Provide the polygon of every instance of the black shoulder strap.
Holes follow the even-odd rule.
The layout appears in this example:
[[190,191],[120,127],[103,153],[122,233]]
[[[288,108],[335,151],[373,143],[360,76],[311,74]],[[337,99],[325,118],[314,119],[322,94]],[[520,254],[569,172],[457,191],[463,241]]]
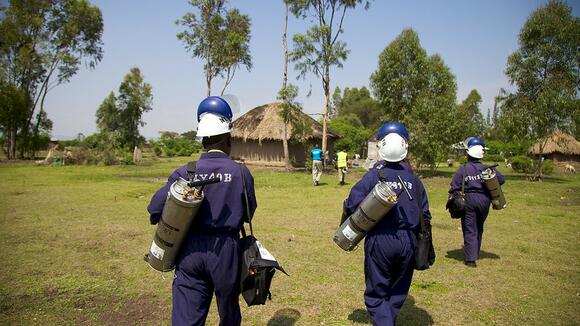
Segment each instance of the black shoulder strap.
[[415,188],[416,186],[416,199],[418,204],[419,212],[419,224],[421,229],[421,233],[425,232],[424,215],[422,204],[422,193],[419,188],[419,185],[420,181],[418,176],[414,174],[416,182]]
[[382,167],[384,166],[380,165],[375,169],[377,169],[379,176],[379,180],[382,181],[386,181],[386,177],[384,173]]
[[[250,216],[249,203],[245,182],[244,172],[242,168],[243,163],[242,165],[240,162],[239,167],[240,165],[240,171],[242,179],[242,183],[245,201],[246,211],[247,216],[250,229],[250,233],[253,237],[253,232],[252,221],[251,223],[252,217]],[[242,236],[246,236],[245,228],[242,225],[241,233],[242,231]]]
[[464,164],[463,166],[462,173],[462,177],[461,192],[464,193],[466,192],[464,190],[465,186],[465,176],[467,168],[466,165],[468,164]]
[[196,170],[196,161],[191,161],[190,163],[189,161],[186,167],[187,173],[190,180],[193,180]]

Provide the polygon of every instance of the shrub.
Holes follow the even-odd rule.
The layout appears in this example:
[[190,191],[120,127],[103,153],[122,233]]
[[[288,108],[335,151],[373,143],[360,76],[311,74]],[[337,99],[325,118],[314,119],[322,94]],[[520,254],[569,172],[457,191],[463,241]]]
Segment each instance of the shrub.
[[484,158],[485,160],[486,161],[493,162],[497,163],[504,162],[504,158],[501,155],[497,154],[485,154]]
[[512,168],[515,172],[524,173],[532,173],[533,171],[533,164],[532,160],[528,157],[524,156],[516,156],[511,159],[511,162]]
[[[548,175],[553,174],[553,173],[555,169],[555,165],[553,161],[551,160],[544,160],[542,169],[542,173]],[[535,162],[537,162],[536,160]]]
[[464,164],[467,163],[467,158],[466,156],[463,156],[459,157],[458,161],[460,164]]

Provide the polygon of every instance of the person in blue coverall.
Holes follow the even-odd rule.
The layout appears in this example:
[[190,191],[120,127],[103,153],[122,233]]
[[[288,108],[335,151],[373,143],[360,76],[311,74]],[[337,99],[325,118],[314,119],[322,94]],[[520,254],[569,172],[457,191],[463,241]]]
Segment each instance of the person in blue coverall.
[[[382,125],[379,130],[377,136],[379,143],[379,155],[382,159],[375,164],[351,190],[344,207],[347,216],[351,215],[367,195],[380,180],[387,182],[398,195],[398,202],[376,226],[368,232],[365,240],[364,251],[365,260],[364,265],[366,288],[364,294],[364,298],[367,309],[375,325],[394,325],[397,316],[409,292],[414,270],[414,256],[417,239],[415,234],[419,227],[419,209],[423,210],[425,222],[430,224],[431,217],[426,193],[423,184],[404,160],[407,154],[409,134],[406,128],[402,124],[395,122],[389,122]],[[403,181],[409,192],[406,192],[399,178]],[[416,196],[417,191],[421,194],[421,203]]]
[[[457,191],[461,191],[462,187],[462,175],[465,181],[464,188],[466,203],[465,216],[461,218],[462,231],[464,242],[464,264],[470,267],[477,267],[476,262],[479,258],[484,228],[484,223],[488,214],[491,201],[491,196],[484,184],[482,177],[482,171],[487,168],[480,160],[484,157],[485,145],[482,139],[475,137],[469,137],[466,144],[467,148],[468,162],[464,165],[460,166],[452,179],[449,191],[450,195]],[[500,184],[504,184],[505,178],[493,167]]]
[[[220,320],[220,325],[241,325],[241,316],[239,302],[240,287],[239,280],[241,262],[240,258],[239,233],[244,221],[249,221],[257,206],[253,178],[246,166],[238,164],[229,158],[231,147],[231,129],[232,111],[227,101],[220,97],[211,96],[203,100],[198,107],[198,125],[197,136],[202,138],[202,143],[207,152],[203,153],[196,164],[195,181],[216,177],[222,179],[219,183],[207,185],[203,190],[205,196],[196,217],[184,242],[177,261],[172,289],[172,325],[205,325],[213,295],[215,293]],[[180,178],[188,179],[185,165],[172,172],[167,184],[154,194],[148,207],[151,223],[156,224],[160,219],[169,188],[174,181]],[[242,180],[245,180],[245,187],[247,191],[250,215],[247,217]]]

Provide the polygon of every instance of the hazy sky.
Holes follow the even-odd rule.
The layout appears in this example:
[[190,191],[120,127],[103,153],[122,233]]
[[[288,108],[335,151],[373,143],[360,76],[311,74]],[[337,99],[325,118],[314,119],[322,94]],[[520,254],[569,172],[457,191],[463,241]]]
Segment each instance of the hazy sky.
[[[157,1],[149,0],[90,0],[102,10],[104,21],[104,58],[94,70],[81,69],[68,84],[59,86],[49,93],[45,105],[49,117],[54,122],[53,135],[59,138],[74,137],[80,132],[86,135],[96,132],[95,111],[111,91],[117,93],[120,83],[131,67],[139,67],[145,79],[153,88],[153,110],[143,115],[146,125],[140,132],[147,138],[157,137],[160,130],[183,132],[196,129],[195,109],[207,92],[201,59],[193,59],[175,35],[183,29],[173,22],[192,9],[186,0]],[[546,2],[537,0],[435,1],[392,1],[374,0],[366,12],[362,7],[347,12],[341,39],[346,42],[350,53],[342,69],[332,68],[330,89],[369,86],[369,76],[377,69],[379,53],[404,29],[411,27],[418,33],[422,45],[429,55],[439,53],[456,77],[458,88],[458,102],[462,101],[472,89],[477,89],[484,99],[480,109],[485,116],[500,88],[509,86],[504,72],[508,55],[516,49],[518,33],[531,12]],[[253,65],[251,72],[240,70],[225,93],[237,94],[242,105],[242,114],[259,105],[274,101],[282,82],[283,52],[281,39],[283,30],[284,9],[282,0],[232,0],[229,5],[250,16],[252,25],[251,50]],[[300,87],[299,99],[306,113],[320,113],[323,102],[321,80],[310,74],[304,81],[296,81],[297,74],[292,64],[289,69],[290,81]],[[288,34],[304,33],[311,23],[290,17]],[[213,93],[218,94],[223,84],[221,80],[214,80]],[[572,1],[574,15],[579,16],[580,4]],[[306,97],[311,86],[311,97]]]

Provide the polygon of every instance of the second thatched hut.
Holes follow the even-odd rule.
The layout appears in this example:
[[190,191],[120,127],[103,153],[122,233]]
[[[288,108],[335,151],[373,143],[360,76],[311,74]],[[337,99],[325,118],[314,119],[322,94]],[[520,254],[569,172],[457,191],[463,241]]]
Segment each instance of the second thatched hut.
[[[232,148],[231,157],[249,164],[256,164],[268,166],[284,166],[283,136],[284,132],[284,124],[280,114],[280,103],[272,103],[259,106],[249,111],[234,121],[232,129]],[[298,120],[303,130],[299,136],[289,125],[288,137],[293,136],[288,145],[290,161],[294,167],[304,167],[310,150],[313,146],[322,144],[322,125],[306,114],[299,112]],[[339,135],[329,130],[327,134],[327,149],[332,158],[334,141],[339,138]]]
[[556,131],[546,139],[535,144],[528,150],[528,155],[537,156],[541,155],[547,159],[553,160],[555,163],[564,162],[580,162],[580,142],[572,135],[560,131]]

